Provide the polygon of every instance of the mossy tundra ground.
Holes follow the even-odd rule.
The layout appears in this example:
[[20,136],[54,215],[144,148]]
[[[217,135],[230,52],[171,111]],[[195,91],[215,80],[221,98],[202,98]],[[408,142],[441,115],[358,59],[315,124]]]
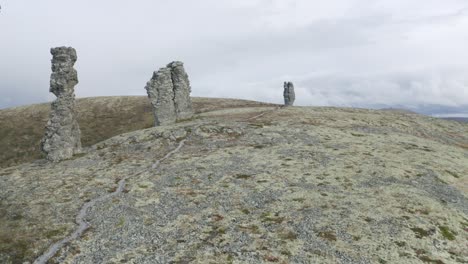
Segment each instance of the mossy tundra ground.
[[[106,197],[87,210],[85,220],[91,225],[80,237],[66,244],[50,259],[48,263],[468,263],[468,125],[411,114],[375,110],[313,107],[240,106],[223,109],[214,107],[200,112],[192,119],[174,125],[140,130],[120,135],[87,147],[84,154],[54,165],[41,160],[0,169],[0,263],[32,262],[54,243],[66,237],[76,229],[75,218],[83,205],[100,197]],[[124,190],[114,196],[119,181],[126,178]],[[179,146],[179,150],[155,166],[161,159]]]

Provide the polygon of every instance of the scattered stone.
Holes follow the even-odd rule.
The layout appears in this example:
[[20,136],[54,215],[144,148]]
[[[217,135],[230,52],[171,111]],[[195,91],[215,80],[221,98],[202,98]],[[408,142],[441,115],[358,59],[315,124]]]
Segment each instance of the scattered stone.
[[75,154],[81,152],[81,132],[76,117],[74,88],[78,81],[77,72],[73,67],[77,59],[76,50],[70,47],[51,48],[52,60],[52,71],[50,83],[50,92],[58,97],[51,105],[51,111],[48,123],[47,122],[45,135],[41,142],[41,150],[45,153],[48,160],[55,162],[71,158]]
[[190,97],[191,89],[189,79],[182,62],[178,61],[174,61],[166,66],[171,69],[171,73],[174,90],[174,101],[176,112],[177,120],[188,119],[193,116],[193,110],[192,103]]
[[191,88],[187,73],[186,73],[182,62],[175,61],[170,63],[165,67],[154,73],[152,78],[147,84],[145,88],[152,104],[155,118],[155,126],[170,124],[178,120],[188,119],[193,116],[193,109],[190,96]]
[[295,99],[295,97],[294,86],[292,82],[284,82],[284,96],[285,106],[293,106]]

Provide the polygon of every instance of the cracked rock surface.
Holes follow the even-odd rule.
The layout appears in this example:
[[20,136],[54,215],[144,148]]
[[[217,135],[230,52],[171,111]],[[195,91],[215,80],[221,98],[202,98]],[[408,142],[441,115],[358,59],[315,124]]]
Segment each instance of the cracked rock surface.
[[152,105],[155,121],[155,125],[158,126],[175,123],[176,119],[176,113],[174,101],[174,91],[171,73],[171,70],[168,68],[162,68],[155,72],[154,72],[153,76],[147,84],[145,88],[146,89]]
[[[126,178],[125,190],[108,199],[103,199],[87,210],[85,219],[91,226],[85,233],[62,248],[50,259],[49,263],[461,263],[468,262],[466,247],[468,239],[468,125],[416,115],[360,109],[293,107],[245,107],[211,111],[198,114],[189,121],[122,134],[87,148],[84,154],[58,164],[38,161],[0,169],[0,263],[32,262],[53,243],[67,236],[76,229],[75,217],[86,202],[115,192],[121,179]],[[179,146],[183,146],[158,165],[153,165]]]
[[155,119],[155,126],[165,125],[174,123],[178,121],[191,118],[194,113],[190,96],[191,88],[187,73],[186,73],[182,62],[175,61],[169,64],[165,67],[160,69],[156,72],[154,72],[153,76],[147,84],[145,88],[146,89],[152,105]]
[[74,87],[78,82],[77,72],[73,67],[77,59],[76,50],[70,47],[60,47],[50,49],[53,56],[52,63],[52,72],[50,80],[50,92],[58,97],[51,105],[51,112],[46,127],[45,134],[41,142],[41,150],[45,153],[48,160],[55,162],[70,158],[76,153],[79,153],[81,149],[81,132],[76,118],[75,101]]
[[166,66],[171,69],[171,73],[173,85],[174,93],[174,102],[176,113],[177,119],[180,120],[188,119],[192,117],[194,113],[190,96],[191,90],[189,79],[182,62],[178,61],[170,63]]

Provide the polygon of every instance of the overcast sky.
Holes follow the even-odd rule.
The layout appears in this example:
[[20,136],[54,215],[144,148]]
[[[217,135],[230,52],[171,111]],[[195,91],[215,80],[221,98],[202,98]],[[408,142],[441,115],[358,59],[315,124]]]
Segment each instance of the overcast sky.
[[468,1],[464,0],[199,0],[144,0],[134,1],[112,0],[40,0],[0,0],[0,108],[53,100],[54,96],[48,92],[50,72],[50,48],[57,46],[73,46],[78,54],[77,68],[80,83],[76,87],[77,97],[116,95],[145,95],[144,87],[154,71],[174,60],[183,60],[192,83],[192,96],[231,97],[282,103],[283,81],[293,81],[296,87],[296,104],[370,107],[383,106],[401,106],[412,107],[427,104],[438,104],[468,111]]

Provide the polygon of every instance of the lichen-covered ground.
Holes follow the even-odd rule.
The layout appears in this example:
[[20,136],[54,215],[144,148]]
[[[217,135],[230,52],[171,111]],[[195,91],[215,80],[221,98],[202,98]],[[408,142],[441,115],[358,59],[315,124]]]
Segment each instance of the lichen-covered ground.
[[[191,120],[170,126],[151,128],[120,135],[92,146],[82,155],[58,164],[38,161],[0,170],[0,263],[32,262],[54,243],[66,237],[77,228],[75,218],[83,205],[100,197],[106,197],[87,210],[85,219],[91,226],[79,238],[67,243],[50,259],[50,263],[468,263],[468,125],[410,114],[359,109],[292,107],[288,108],[249,107],[203,112]],[[115,194],[118,182],[126,178],[124,191]],[[178,147],[182,147],[164,159],[160,159]]]

